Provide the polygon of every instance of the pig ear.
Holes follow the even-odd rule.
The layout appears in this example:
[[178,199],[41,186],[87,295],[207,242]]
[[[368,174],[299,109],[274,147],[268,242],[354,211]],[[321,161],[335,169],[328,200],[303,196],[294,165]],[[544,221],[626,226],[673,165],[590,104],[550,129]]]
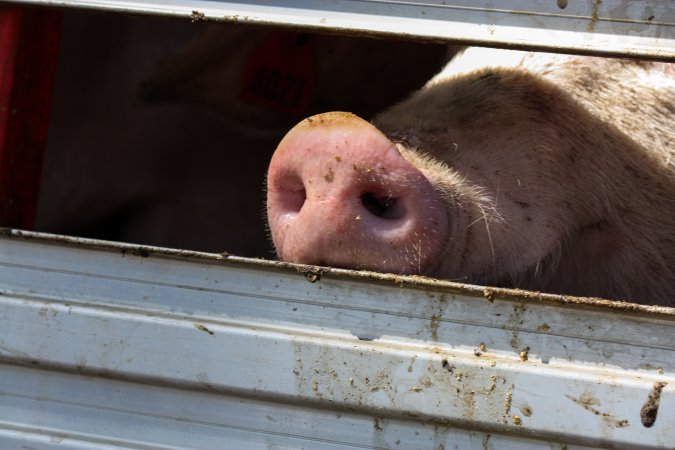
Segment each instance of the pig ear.
[[210,106],[245,129],[285,130],[304,116],[331,110],[351,111],[365,117],[370,117],[420,87],[443,66],[448,57],[446,46],[330,36],[317,36],[291,32],[266,31],[241,27],[213,25],[205,28],[174,53],[164,59],[139,87],[139,96],[148,103],[165,103],[186,102]]
[[281,114],[243,101],[238,97],[247,60],[254,48],[262,42],[266,35],[255,30],[236,26],[212,26],[206,27],[191,38],[188,42],[171,54],[159,61],[153,72],[148,75],[139,85],[138,94],[141,100],[149,104],[188,103],[206,105],[219,111],[225,118],[233,121],[239,126],[262,129],[277,126],[281,127],[284,121]]

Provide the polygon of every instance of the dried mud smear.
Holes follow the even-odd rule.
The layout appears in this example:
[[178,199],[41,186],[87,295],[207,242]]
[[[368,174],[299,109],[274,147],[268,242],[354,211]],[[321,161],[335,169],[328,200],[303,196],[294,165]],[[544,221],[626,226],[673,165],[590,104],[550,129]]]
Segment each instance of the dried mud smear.
[[644,426],[648,428],[654,424],[656,420],[660,402],[661,393],[663,389],[667,384],[666,382],[656,382],[640,412],[641,421]]

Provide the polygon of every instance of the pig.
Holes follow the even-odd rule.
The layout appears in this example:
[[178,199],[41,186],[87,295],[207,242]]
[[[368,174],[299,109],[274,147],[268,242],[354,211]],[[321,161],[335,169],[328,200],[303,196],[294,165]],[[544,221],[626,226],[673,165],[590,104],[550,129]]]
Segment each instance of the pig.
[[309,117],[292,128],[279,143],[268,168],[266,212],[271,238],[281,261],[427,276],[471,283],[675,307],[675,66],[666,63],[468,47],[418,91],[368,121],[347,112],[330,112]]

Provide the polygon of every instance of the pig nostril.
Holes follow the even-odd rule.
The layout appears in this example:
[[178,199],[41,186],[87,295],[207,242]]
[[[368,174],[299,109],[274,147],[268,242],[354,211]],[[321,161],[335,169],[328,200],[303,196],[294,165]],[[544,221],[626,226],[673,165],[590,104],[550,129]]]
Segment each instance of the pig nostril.
[[304,189],[296,191],[287,193],[285,200],[285,204],[286,210],[296,213],[300,211],[305,203],[306,197],[306,191]]
[[300,212],[306,200],[306,190],[303,182],[296,172],[275,172],[268,177],[268,199],[272,197],[271,203],[278,212],[282,214],[296,214]]
[[361,202],[368,211],[375,216],[384,219],[389,219],[391,220],[401,218],[405,213],[404,209],[397,198],[390,196],[378,196],[371,192],[367,192],[361,196]]

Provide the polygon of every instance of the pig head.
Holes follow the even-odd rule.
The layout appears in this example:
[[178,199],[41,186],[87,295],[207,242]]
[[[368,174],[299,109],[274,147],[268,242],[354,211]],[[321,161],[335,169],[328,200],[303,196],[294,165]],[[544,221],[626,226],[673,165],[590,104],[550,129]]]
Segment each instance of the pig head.
[[462,52],[419,91],[375,117],[372,124],[349,113],[328,113],[310,117],[293,128],[280,143],[269,165],[267,211],[271,235],[279,257],[286,261],[409,274],[419,274],[465,282],[625,300],[648,304],[675,305],[675,73],[669,64],[474,48]]

